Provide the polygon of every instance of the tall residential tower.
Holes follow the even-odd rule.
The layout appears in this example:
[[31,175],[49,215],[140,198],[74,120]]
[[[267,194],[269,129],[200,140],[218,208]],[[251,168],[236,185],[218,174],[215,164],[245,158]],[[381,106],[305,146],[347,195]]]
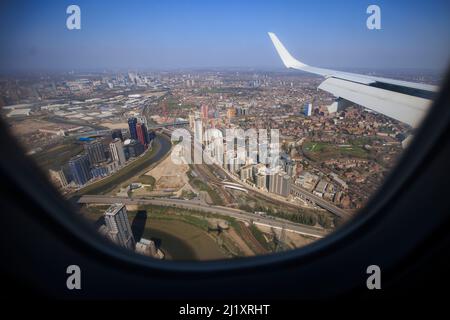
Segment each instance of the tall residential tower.
[[88,155],[84,154],[83,154],[72,158],[69,162],[69,167],[74,180],[79,186],[86,184],[92,177],[90,170],[90,163],[88,157]]
[[116,138],[111,142],[109,146],[110,148],[111,157],[113,161],[117,161],[120,165],[124,165],[126,161],[123,144],[120,138]]
[[123,247],[128,249],[135,250],[135,240],[132,233],[131,227],[129,222],[125,205],[120,203],[117,203],[110,206],[106,211],[104,216],[109,236],[114,242]]

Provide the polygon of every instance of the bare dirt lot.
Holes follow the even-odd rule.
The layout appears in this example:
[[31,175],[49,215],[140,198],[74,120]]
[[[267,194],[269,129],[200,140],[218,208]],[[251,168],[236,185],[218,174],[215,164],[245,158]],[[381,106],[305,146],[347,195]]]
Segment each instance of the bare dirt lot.
[[48,121],[37,119],[24,119],[26,120],[14,121],[10,121],[11,127],[13,134],[22,135],[33,133],[41,129],[54,130],[56,131],[60,129],[67,129],[71,128],[76,127],[75,125],[65,124],[56,124]]
[[154,177],[156,181],[154,191],[160,191],[170,189],[177,193],[181,194],[182,190],[193,191],[193,190],[189,184],[189,179],[187,173],[189,170],[189,166],[185,164],[174,164],[170,156],[165,159],[157,166],[144,174]]
[[106,122],[102,122],[101,125],[108,128],[109,129],[113,130],[116,129],[128,129],[128,123],[124,122],[116,123]]

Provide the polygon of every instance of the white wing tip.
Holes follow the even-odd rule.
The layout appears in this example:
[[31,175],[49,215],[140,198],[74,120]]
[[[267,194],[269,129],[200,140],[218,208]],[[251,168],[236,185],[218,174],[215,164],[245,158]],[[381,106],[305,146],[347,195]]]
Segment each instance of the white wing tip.
[[291,55],[278,38],[275,33],[271,32],[267,32],[278,53],[285,66],[288,68],[299,68],[307,66],[301,62],[297,60]]

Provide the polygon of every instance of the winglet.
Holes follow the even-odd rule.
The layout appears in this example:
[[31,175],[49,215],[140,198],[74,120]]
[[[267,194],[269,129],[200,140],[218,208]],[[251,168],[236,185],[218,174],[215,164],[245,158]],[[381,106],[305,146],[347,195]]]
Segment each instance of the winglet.
[[267,32],[272,41],[278,53],[284,64],[287,68],[297,68],[306,67],[307,65],[295,59],[287,50],[275,34],[271,32]]

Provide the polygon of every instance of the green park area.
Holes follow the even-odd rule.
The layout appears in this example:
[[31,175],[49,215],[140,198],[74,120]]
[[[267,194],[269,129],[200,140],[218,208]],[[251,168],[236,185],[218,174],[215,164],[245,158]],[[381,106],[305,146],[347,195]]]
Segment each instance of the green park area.
[[169,111],[174,110],[187,109],[191,109],[193,106],[190,104],[185,104],[178,102],[180,101],[172,97],[171,97],[169,98],[168,99],[168,107]]
[[367,159],[370,153],[358,144],[337,145],[325,142],[312,141],[308,141],[303,144],[303,151],[307,157],[312,160],[319,161],[323,161],[328,159],[339,158],[354,158]]

